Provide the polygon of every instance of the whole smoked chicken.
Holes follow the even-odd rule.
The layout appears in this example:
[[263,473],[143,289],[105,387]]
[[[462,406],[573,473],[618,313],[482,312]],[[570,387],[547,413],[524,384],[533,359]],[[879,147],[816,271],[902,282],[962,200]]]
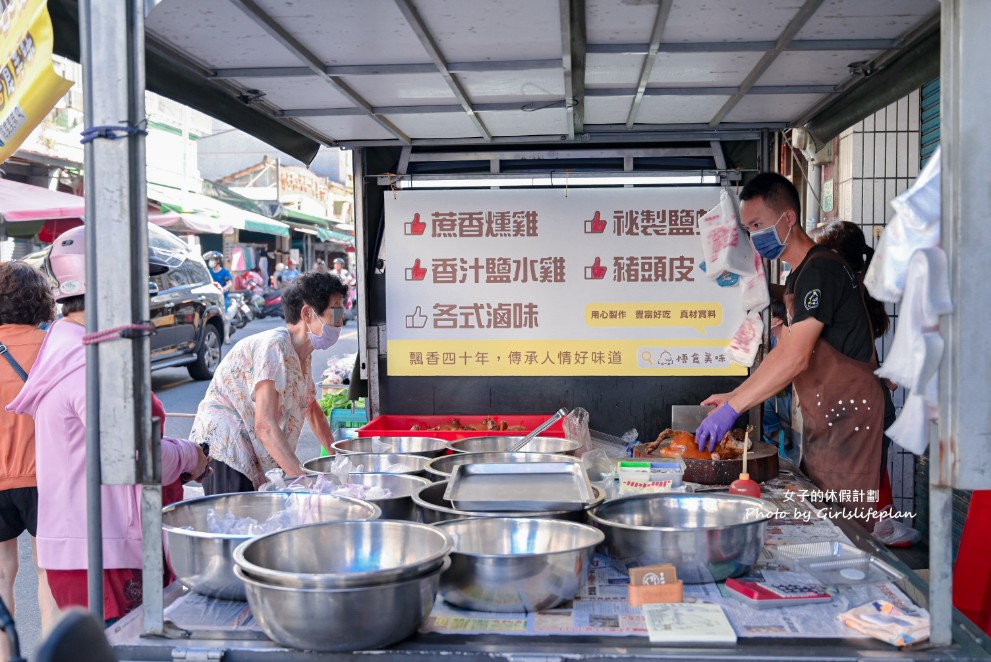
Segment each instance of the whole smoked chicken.
[[681,457],[685,459],[708,460],[725,460],[741,458],[745,448],[744,431],[735,429],[728,432],[712,452],[699,451],[694,434],[687,431],[681,430],[664,429],[654,441],[645,445],[645,450],[651,454],[655,453],[660,446],[664,445],[658,454],[663,457]]

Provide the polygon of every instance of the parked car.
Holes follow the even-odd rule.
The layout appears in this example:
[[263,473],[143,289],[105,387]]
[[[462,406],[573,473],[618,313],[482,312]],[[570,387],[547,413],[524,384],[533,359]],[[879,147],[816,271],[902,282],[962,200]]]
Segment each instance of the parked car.
[[[149,284],[150,306],[150,319],[157,329],[150,339],[151,366],[153,370],[166,367],[185,366],[193,380],[210,380],[221,360],[221,352],[225,337],[225,320],[223,295],[219,287],[214,283],[202,258],[185,243],[164,229],[148,224],[149,248],[158,255],[164,256],[164,272],[151,276]],[[51,276],[47,260],[50,247],[25,257],[21,259]]]

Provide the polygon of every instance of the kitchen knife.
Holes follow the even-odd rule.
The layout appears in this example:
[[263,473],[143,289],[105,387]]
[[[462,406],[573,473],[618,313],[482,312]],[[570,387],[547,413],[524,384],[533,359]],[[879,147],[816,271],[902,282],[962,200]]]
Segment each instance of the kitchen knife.
[[701,423],[708,415],[713,408],[709,406],[681,405],[673,405],[671,409],[672,413],[672,429],[689,431],[693,434]]

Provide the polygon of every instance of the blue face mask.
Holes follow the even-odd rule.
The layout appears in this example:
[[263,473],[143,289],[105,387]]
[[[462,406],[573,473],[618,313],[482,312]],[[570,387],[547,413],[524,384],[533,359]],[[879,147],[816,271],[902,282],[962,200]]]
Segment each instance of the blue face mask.
[[777,259],[783,252],[787,244],[788,237],[790,236],[791,229],[790,227],[784,241],[779,240],[776,231],[776,227],[785,213],[782,213],[774,224],[757,232],[751,233],[750,238],[755,249],[763,258],[770,259]]

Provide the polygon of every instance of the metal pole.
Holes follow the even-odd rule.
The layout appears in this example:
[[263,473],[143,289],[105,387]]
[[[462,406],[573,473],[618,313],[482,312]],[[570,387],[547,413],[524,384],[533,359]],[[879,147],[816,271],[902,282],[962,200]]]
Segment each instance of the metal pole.
[[[102,533],[102,508],[100,452],[100,416],[99,359],[97,345],[88,345],[86,349],[86,380],[87,402],[86,427],[86,464],[88,593],[89,609],[100,621],[104,620]],[[92,61],[91,40],[93,33],[89,0],[80,3],[80,52],[84,90],[92,90],[96,67]],[[86,255],[95,255],[97,248],[95,229],[96,184],[93,177],[87,176],[85,180],[85,216],[91,221],[86,224],[85,235]],[[94,302],[94,286],[97,282],[97,260],[86,260],[86,280],[90,285],[87,300]],[[87,305],[85,311],[86,330],[92,332],[98,328],[96,305]],[[84,113],[88,126],[93,124],[95,94],[84,94]],[[94,144],[90,142],[84,145],[84,160],[87,165],[93,163]]]
[[[85,96],[84,111],[87,129],[110,127],[85,144],[86,178],[85,182],[87,275],[86,307],[87,329],[91,332],[144,321],[149,318],[145,174],[144,125],[144,0],[113,2],[80,0],[80,38]],[[151,438],[149,340],[140,334],[135,337],[87,346],[87,493],[90,608],[102,618],[102,559],[101,484],[134,486],[142,481],[142,465],[155,459],[148,446]],[[145,538],[145,580],[155,579],[161,594],[161,549],[159,529],[159,542]],[[155,591],[146,580],[145,601],[155,598]]]
[[978,358],[987,354],[982,335],[991,321],[984,276],[991,240],[984,225],[991,198],[986,174],[991,170],[991,155],[981,139],[991,122],[991,107],[987,102],[987,35],[991,28],[991,4],[984,0],[943,0],[941,4],[941,129],[941,246],[946,253],[953,310],[940,318],[940,331],[945,344],[939,375],[940,392],[938,433],[930,445],[930,585],[931,641],[938,646],[951,643],[952,593],[952,560],[951,531],[952,489],[991,489],[991,453],[986,442],[991,429],[991,417],[984,394],[991,377],[991,362]]

